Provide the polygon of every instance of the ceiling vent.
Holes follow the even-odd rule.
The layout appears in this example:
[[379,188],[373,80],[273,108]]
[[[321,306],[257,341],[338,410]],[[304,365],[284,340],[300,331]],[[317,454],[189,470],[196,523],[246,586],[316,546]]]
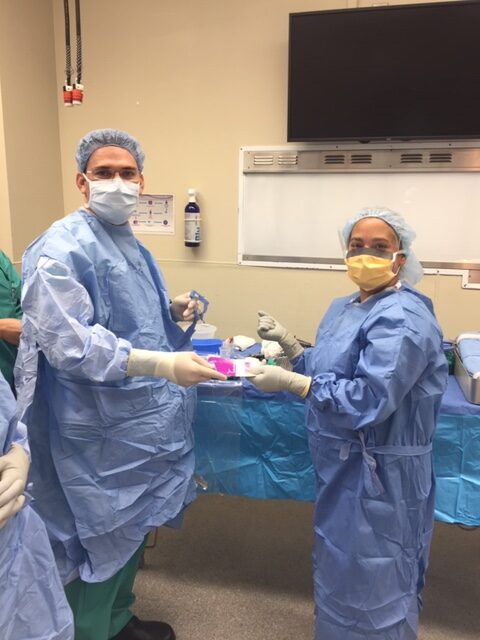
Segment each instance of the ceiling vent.
[[278,157],[278,164],[283,166],[287,165],[290,166],[297,165],[298,163],[298,155],[296,154],[279,154]]
[[254,159],[253,164],[256,166],[258,166],[273,165],[274,157],[273,155],[258,154],[254,155]]
[[452,163],[452,153],[450,152],[431,152],[429,158],[429,162],[432,163]]
[[410,164],[412,163],[419,164],[423,163],[423,154],[421,153],[401,153],[401,158],[400,160],[401,164]]
[[372,162],[372,155],[370,154],[352,154],[351,157],[351,163],[354,164],[371,164]]
[[338,165],[341,164],[345,164],[345,155],[343,154],[325,154],[324,159],[325,164],[334,164]]

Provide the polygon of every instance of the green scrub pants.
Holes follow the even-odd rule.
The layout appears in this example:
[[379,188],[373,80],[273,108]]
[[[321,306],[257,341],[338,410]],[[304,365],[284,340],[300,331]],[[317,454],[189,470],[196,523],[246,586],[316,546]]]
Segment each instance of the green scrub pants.
[[122,569],[106,581],[97,583],[88,583],[77,579],[65,586],[65,591],[68,601],[73,612],[75,629],[75,640],[107,640],[113,637],[127,625],[133,614],[129,610],[135,599],[132,589],[142,554],[145,546],[145,541]]

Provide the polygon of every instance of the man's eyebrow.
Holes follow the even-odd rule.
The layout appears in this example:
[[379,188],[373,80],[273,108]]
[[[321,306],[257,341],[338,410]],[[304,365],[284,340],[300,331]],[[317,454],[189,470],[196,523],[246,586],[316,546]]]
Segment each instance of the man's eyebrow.
[[[110,164],[99,164],[101,165],[96,165],[95,168],[108,168],[106,169],[115,168]],[[120,166],[122,167],[120,168],[133,168],[137,169],[137,166],[132,164],[124,164]]]

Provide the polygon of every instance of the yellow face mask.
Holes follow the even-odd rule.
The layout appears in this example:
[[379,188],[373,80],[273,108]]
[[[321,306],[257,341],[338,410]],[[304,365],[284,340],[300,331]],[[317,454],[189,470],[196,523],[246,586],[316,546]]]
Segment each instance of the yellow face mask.
[[345,260],[348,275],[354,283],[358,285],[360,289],[368,292],[378,289],[392,281],[398,275],[392,269],[394,263],[398,252],[391,254],[387,254],[367,249],[348,251]]

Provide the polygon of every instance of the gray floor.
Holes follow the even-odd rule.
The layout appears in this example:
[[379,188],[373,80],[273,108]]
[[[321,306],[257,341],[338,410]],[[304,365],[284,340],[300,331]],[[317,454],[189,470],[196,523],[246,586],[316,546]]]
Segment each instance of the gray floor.
[[[187,511],[183,528],[179,532],[163,528],[158,531],[155,547],[146,551],[144,568],[138,572],[135,589],[137,596],[135,612],[141,618],[165,619],[174,626],[179,640],[313,640],[313,612],[311,579],[312,504],[289,501],[264,501],[217,495],[202,495]],[[419,636],[419,640],[480,640],[480,529],[465,530],[453,525],[436,523]]]

